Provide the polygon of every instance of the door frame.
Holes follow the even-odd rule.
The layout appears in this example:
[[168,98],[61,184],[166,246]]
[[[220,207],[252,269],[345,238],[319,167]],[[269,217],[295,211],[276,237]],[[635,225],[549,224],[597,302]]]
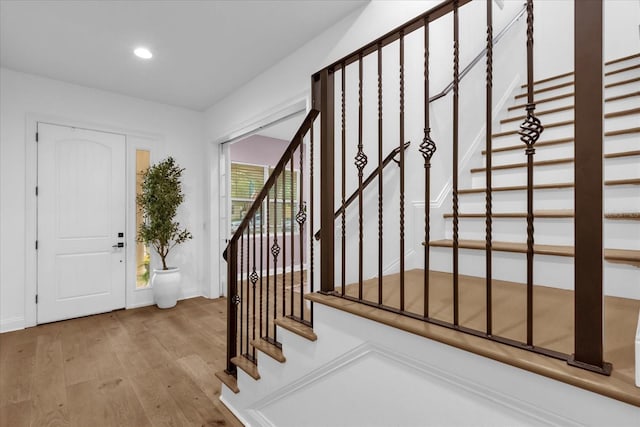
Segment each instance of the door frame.
[[[220,137],[216,138],[209,143],[210,162],[209,217],[210,228],[217,233],[211,233],[209,241],[210,267],[210,286],[209,297],[214,298],[227,295],[226,280],[220,280],[221,276],[226,274],[226,262],[222,259],[223,245],[222,241],[225,230],[221,229],[218,208],[214,207],[213,202],[218,203],[220,196],[220,182],[221,176],[219,167],[220,157],[220,151],[223,145],[228,144],[257,133],[264,128],[300,113],[307,113],[311,107],[311,100],[308,90],[285,102],[265,111],[251,119],[235,126],[232,130]],[[227,206],[230,211],[230,194],[227,190]],[[230,172],[230,159],[227,155],[227,172]]]
[[[125,179],[126,215],[125,219],[126,233],[125,243],[127,248],[135,247],[135,174],[130,169],[135,163],[136,150],[140,149],[149,150],[151,162],[155,161],[158,154],[165,151],[164,140],[161,135],[143,131],[128,129],[116,126],[91,122],[46,114],[30,113],[26,115],[25,128],[25,213],[25,250],[24,327],[37,326],[37,307],[35,299],[37,292],[37,252],[35,248],[35,242],[37,238],[37,198],[35,192],[37,182],[37,149],[36,134],[38,123],[46,123],[61,126],[80,128],[99,132],[119,134],[125,136]],[[151,304],[153,300],[150,288],[135,289],[135,250],[128,250],[126,254],[125,307],[130,308]]]

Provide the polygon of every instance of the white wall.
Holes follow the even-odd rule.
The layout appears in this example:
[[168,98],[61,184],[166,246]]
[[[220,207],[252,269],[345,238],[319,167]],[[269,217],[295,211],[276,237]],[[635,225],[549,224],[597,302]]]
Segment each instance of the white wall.
[[[30,239],[35,229],[33,189],[25,187],[35,182],[32,173],[35,169],[33,154],[33,121],[44,119],[58,123],[119,132],[127,135],[128,165],[128,186],[133,187],[134,156],[136,146],[152,148],[152,159],[159,160],[169,155],[174,156],[180,165],[186,168],[183,181],[186,198],[178,219],[193,232],[194,239],[175,250],[170,256],[172,263],[181,266],[183,273],[183,296],[207,294],[209,289],[203,289],[203,247],[205,239],[203,227],[203,209],[205,193],[203,187],[203,114],[191,111],[56,81],[0,68],[0,235],[0,331],[30,326],[35,319],[35,306],[32,295],[25,296],[25,288],[34,288],[33,253]],[[153,301],[149,291],[133,291],[135,284],[134,270],[129,267],[127,307],[149,304]],[[133,248],[135,243],[132,223],[135,206],[134,192],[130,192],[128,198],[128,247]]]

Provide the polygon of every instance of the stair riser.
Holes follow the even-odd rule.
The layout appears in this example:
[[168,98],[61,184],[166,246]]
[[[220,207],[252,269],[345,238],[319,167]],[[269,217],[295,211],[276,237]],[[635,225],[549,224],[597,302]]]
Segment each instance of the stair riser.
[[613,187],[609,186],[605,186],[605,190],[604,194],[605,198],[605,212],[636,212],[640,211],[640,185],[630,185],[626,186],[617,186]]
[[608,113],[626,110],[636,108],[640,105],[640,96],[635,96],[611,101],[607,101],[604,105],[604,112]]
[[604,153],[622,152],[640,150],[640,133],[633,134],[625,134],[605,137]]
[[[574,92],[574,85],[572,84],[570,85],[537,93],[534,94],[534,103],[536,100],[540,100]],[[514,98],[514,103],[511,105],[516,105],[522,103],[527,103],[526,90],[522,89]],[[549,86],[555,86],[560,83],[556,83]],[[544,104],[546,110],[546,104],[542,103]]]
[[[635,82],[629,83],[616,86],[607,88],[605,88],[604,95],[605,93],[605,98],[623,95],[627,94],[633,91],[637,91],[638,89],[639,82]],[[618,79],[621,80],[627,80],[625,79]]]
[[[555,123],[565,121],[574,120],[574,111],[572,110],[568,110],[537,116],[541,121],[543,125],[546,123]],[[499,131],[502,132],[518,129],[524,119],[516,121],[512,121],[502,124]],[[546,106],[537,109],[543,110],[547,110]]]
[[[633,69],[606,76],[604,76],[606,84],[610,83],[629,79],[640,76],[640,68]],[[629,67],[634,65],[631,61],[628,63],[626,63],[605,68],[605,73],[607,73]]]
[[[534,220],[534,236],[536,244],[551,245],[574,245],[574,218],[539,218]],[[605,219],[603,226],[604,232],[604,246],[610,248],[640,250],[640,221],[626,221]],[[492,222],[492,240],[498,241],[522,243],[526,242],[526,218],[494,218]],[[485,240],[485,218],[460,218],[459,223],[459,240]],[[445,222],[445,239],[453,239],[453,222],[451,218],[447,218]]]
[[[574,81],[574,75],[570,73],[570,75],[554,79],[546,82],[540,83],[535,83],[534,86],[535,90],[546,88],[560,84]],[[526,87],[520,87],[519,93],[526,93],[527,89]],[[540,81],[546,77],[540,76]],[[551,77],[553,76],[548,76]]]
[[[568,188],[564,189],[544,190],[534,190],[534,205],[536,210],[553,209],[573,209],[573,189]],[[494,212],[526,212],[526,191],[512,191],[500,192],[492,192],[492,204]],[[460,212],[485,212],[485,193],[468,194],[460,195],[459,199],[460,205]]]
[[[640,114],[636,114],[623,116],[613,117],[605,119],[604,128],[606,132],[615,130],[626,129],[636,127],[640,127]],[[640,137],[640,134],[636,134],[635,133],[636,137]]]
[[[556,165],[538,166],[534,167],[534,184],[548,184],[573,181],[574,175],[573,163]],[[515,169],[493,170],[492,176],[493,186],[503,186],[526,185],[527,181],[527,172],[526,168],[513,168]],[[472,187],[477,188],[485,186],[485,176],[484,172],[472,173]]]
[[640,156],[633,156],[629,157],[622,157],[605,159],[605,171],[604,175],[606,180],[613,180],[633,178],[640,177]]
[[[535,157],[536,161],[551,160],[561,158],[568,158],[574,156],[574,147],[572,142],[549,146],[543,146],[536,148]],[[507,165],[510,164],[526,162],[525,147],[523,143],[521,149],[493,153],[492,158],[492,162],[493,166]],[[483,166],[486,166],[486,156],[483,156]]]
[[[538,103],[536,107],[537,110],[548,110],[567,106],[574,105],[574,96],[569,96],[571,97],[566,97],[556,100]],[[526,111],[523,106],[522,108],[516,109],[509,111],[506,117],[510,117],[519,116],[526,114]],[[524,103],[527,101],[519,100],[510,105],[519,105]],[[538,99],[545,99],[550,97],[541,97]]]
[[[574,286],[574,258],[542,255],[534,255],[534,284],[572,290]],[[605,295],[636,299],[640,299],[640,286],[638,286],[638,279],[639,269],[632,266],[611,263],[604,261],[604,291]],[[492,277],[496,280],[505,280],[526,284],[526,254],[499,252],[495,251],[492,255]],[[485,277],[485,253],[481,250],[459,249],[459,274],[481,277]],[[452,248],[431,248],[430,255],[431,269],[437,271],[452,272]]]

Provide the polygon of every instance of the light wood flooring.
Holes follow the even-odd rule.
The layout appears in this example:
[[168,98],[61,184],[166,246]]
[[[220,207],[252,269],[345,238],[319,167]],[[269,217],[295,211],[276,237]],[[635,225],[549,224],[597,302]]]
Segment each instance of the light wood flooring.
[[0,335],[0,427],[39,426],[132,426],[238,426],[243,425],[219,402],[220,384],[214,373],[225,368],[226,328],[226,299],[193,298],[179,302],[175,308],[166,310],[150,307],[119,311],[49,324]]

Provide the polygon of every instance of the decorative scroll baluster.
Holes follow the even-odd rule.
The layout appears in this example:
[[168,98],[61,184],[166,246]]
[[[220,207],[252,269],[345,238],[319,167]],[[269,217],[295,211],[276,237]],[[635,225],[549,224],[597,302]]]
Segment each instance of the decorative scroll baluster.
[[[253,231],[252,246],[252,271],[249,277],[251,282],[252,288],[252,340],[256,340],[256,289],[257,283],[260,278],[256,270],[256,220],[255,215],[252,220]],[[252,356],[255,361],[255,346],[252,349]]]
[[345,97],[346,65],[343,63],[341,75],[341,207],[342,211],[341,220],[341,293],[344,297],[346,286],[346,207],[345,203],[346,183],[346,104]]
[[399,219],[400,227],[400,293],[400,310],[404,312],[405,302],[405,232],[404,230],[405,226],[404,222],[405,210],[405,166],[404,143],[405,139],[404,118],[404,32],[401,30],[399,42],[399,63],[400,67],[399,72],[399,77],[400,87],[399,92],[400,96],[399,139],[400,159],[399,163],[400,167],[400,215]]
[[423,314],[425,318],[429,318],[429,273],[430,265],[429,261],[430,219],[430,177],[431,159],[436,150],[436,145],[430,136],[429,97],[429,23],[427,17],[424,21],[424,137],[419,149],[424,159],[425,177],[424,201],[425,205],[424,210],[425,221],[424,238],[424,268],[423,279],[424,283],[423,298]]
[[485,256],[486,260],[486,331],[487,335],[492,335],[492,114],[493,54],[492,2],[487,0],[487,21],[486,74],[486,132],[485,136],[486,140],[486,198],[485,202],[486,215],[485,219],[486,231]]
[[453,9],[453,156],[453,185],[452,194],[453,216],[453,322],[454,326],[458,326],[459,322],[459,252],[458,241],[459,237],[458,200],[458,163],[459,155],[458,151],[459,123],[459,32],[459,25],[458,2],[454,0]]
[[382,305],[383,301],[383,215],[383,132],[382,88],[382,44],[378,43],[377,55],[378,77],[378,304]]
[[358,213],[359,241],[358,258],[358,299],[362,299],[363,295],[363,202],[362,198],[363,194],[363,170],[368,161],[366,155],[363,150],[363,102],[362,85],[363,73],[362,54],[360,54],[358,61],[359,72],[358,87],[358,151],[355,160],[355,164],[358,170]]
[[299,189],[299,210],[296,216],[296,221],[298,225],[299,235],[299,242],[300,272],[300,320],[304,321],[304,272],[302,267],[304,264],[304,227],[307,216],[307,207],[304,201],[304,178],[303,144],[301,140],[301,144],[299,150],[299,174],[300,178]]
[[251,223],[249,223],[246,229],[246,245],[247,249],[246,262],[247,273],[246,280],[246,298],[244,303],[246,312],[245,335],[245,347],[246,355],[250,357],[249,339],[250,341],[250,303],[251,299],[250,294],[250,245],[250,236],[251,238],[250,231]]
[[[270,283],[270,278],[271,274],[270,267],[270,257],[268,252],[266,258],[266,275],[265,310],[265,337],[269,337],[269,323],[270,319],[269,315]],[[270,202],[269,193],[267,193],[266,200],[266,238],[267,250],[271,250],[270,243]]]
[[534,250],[534,229],[533,206],[533,187],[534,183],[533,168],[533,160],[535,152],[534,145],[544,129],[540,121],[535,115],[534,90],[533,28],[533,0],[527,0],[527,103],[526,107],[527,115],[520,127],[519,135],[521,140],[526,146],[525,152],[527,156],[527,345],[533,346],[533,272]]
[[264,239],[264,209],[263,211],[264,204],[261,204],[260,211],[260,262],[259,267],[260,271],[259,298],[259,337],[261,338],[263,335],[263,277]]
[[280,251],[280,247],[277,240],[277,215],[278,193],[278,180],[276,179],[274,183],[274,213],[273,211],[274,221],[273,243],[271,247],[271,253],[273,257],[274,272],[273,279],[273,339],[277,340],[277,330],[275,322],[277,315],[277,272],[278,264],[277,262]]

